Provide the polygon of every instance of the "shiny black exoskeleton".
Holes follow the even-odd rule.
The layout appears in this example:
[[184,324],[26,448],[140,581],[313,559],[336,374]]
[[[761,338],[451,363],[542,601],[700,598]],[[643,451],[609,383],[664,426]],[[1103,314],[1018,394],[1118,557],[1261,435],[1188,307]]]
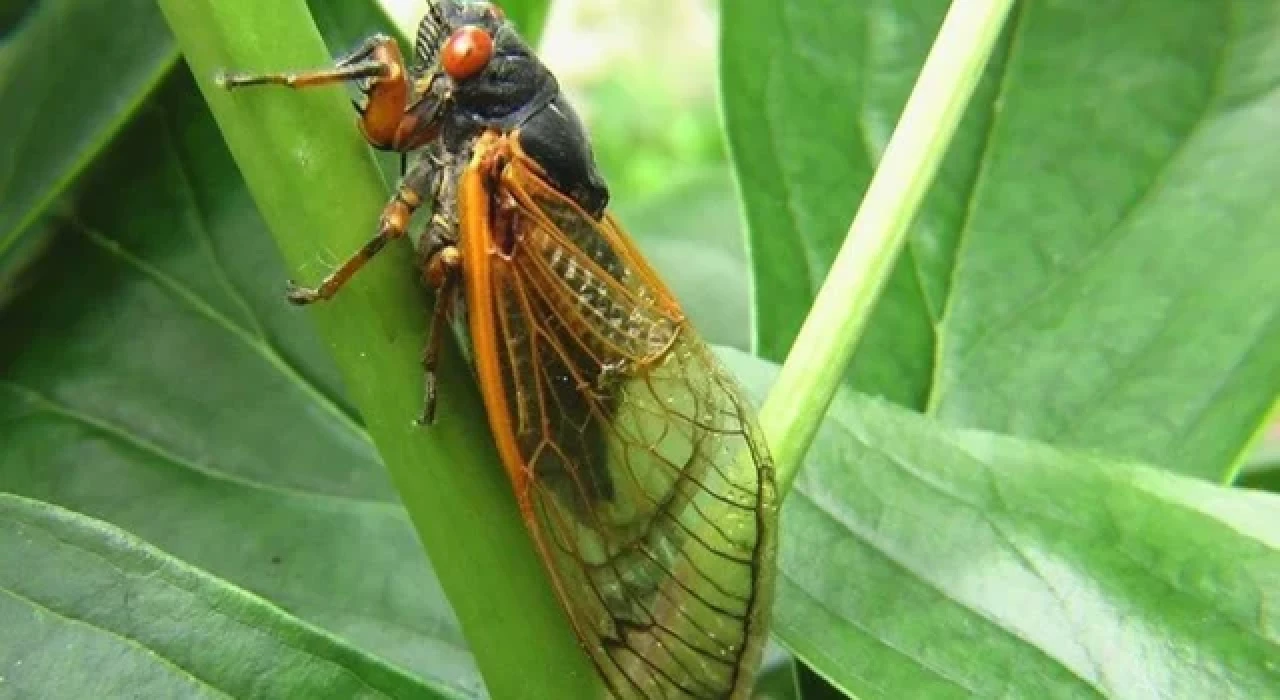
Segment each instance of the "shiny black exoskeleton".
[[437,61],[440,48],[453,31],[462,26],[478,26],[493,36],[493,54],[486,67],[476,75],[452,84],[449,102],[437,117],[444,149],[450,152],[461,152],[482,130],[491,129],[518,133],[520,147],[543,168],[554,185],[595,218],[600,218],[609,200],[609,191],[596,165],[585,129],[576,113],[562,93],[554,77],[510,24],[487,3],[469,3],[456,0],[439,0],[432,4],[418,31],[414,53],[418,63],[414,74],[426,74]]

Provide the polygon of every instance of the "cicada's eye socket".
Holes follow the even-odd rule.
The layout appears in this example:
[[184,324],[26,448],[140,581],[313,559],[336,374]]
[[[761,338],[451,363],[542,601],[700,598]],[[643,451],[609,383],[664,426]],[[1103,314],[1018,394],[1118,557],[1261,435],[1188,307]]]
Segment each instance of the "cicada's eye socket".
[[468,79],[480,73],[488,64],[493,54],[493,39],[484,29],[474,26],[465,26],[456,30],[446,42],[441,52],[441,64],[445,72],[452,78],[459,81]]

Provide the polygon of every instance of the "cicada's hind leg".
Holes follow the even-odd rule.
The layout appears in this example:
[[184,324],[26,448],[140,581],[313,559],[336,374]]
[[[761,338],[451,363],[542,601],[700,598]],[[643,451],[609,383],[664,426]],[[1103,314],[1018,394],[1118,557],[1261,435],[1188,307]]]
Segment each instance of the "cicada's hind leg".
[[435,194],[432,218],[420,245],[423,263],[422,268],[424,279],[436,292],[428,339],[422,357],[425,396],[423,412],[418,421],[419,425],[429,425],[434,422],[437,402],[437,374],[441,345],[446,332],[446,323],[457,303],[462,281],[462,256],[457,246],[458,236],[457,185],[465,159],[454,161],[442,159],[437,152],[423,153],[423,159],[430,162],[440,175]]
[[289,301],[301,305],[329,299],[390,241],[404,237],[414,213],[426,199],[435,199],[442,173],[428,158],[413,165],[402,180],[396,192],[384,208],[380,218],[377,232],[356,252],[335,269],[315,288],[297,286],[290,281],[287,293]]
[[424,374],[424,410],[418,421],[419,425],[431,425],[434,421],[437,402],[437,373],[440,351],[446,329],[446,323],[455,304],[460,290],[461,272],[461,253],[451,239],[437,236],[433,234],[430,244],[433,248],[427,251],[425,276],[436,291],[435,302],[427,342],[423,353],[422,362]]

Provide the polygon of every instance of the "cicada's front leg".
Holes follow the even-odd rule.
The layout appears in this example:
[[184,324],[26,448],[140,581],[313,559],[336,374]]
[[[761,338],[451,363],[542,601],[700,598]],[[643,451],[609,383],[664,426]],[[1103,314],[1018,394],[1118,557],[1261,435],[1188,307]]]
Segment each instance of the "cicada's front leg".
[[277,85],[298,89],[344,82],[357,82],[366,100],[353,104],[359,114],[358,125],[365,137],[374,147],[384,150],[405,152],[421,145],[429,136],[429,119],[424,120],[421,109],[413,109],[432,86],[424,86],[423,95],[415,94],[416,88],[396,40],[384,35],[374,35],[364,40],[354,51],[337,59],[332,67],[316,70],[256,74],[246,73],[223,73],[216,78],[219,85],[229,90],[252,86]]
[[251,73],[222,73],[215,77],[218,84],[228,90],[244,87],[266,85],[281,85],[293,88],[300,88],[355,80],[376,78],[386,80],[393,69],[392,64],[400,61],[398,47],[390,37],[379,34],[368,37],[352,52],[336,59],[333,66],[325,69],[255,74]]
[[[319,70],[257,74],[228,73],[217,76],[218,83],[228,90],[261,85],[281,85],[297,89],[350,81],[356,81],[366,101],[354,104],[360,115],[358,123],[367,140],[376,148],[406,152],[418,147],[434,133],[434,112],[440,101],[433,85],[426,85],[419,95],[397,43],[388,36],[376,35],[365,40],[353,52],[337,59],[334,66]],[[373,237],[314,288],[299,287],[290,283],[288,299],[296,304],[306,304],[330,298],[390,241],[404,236],[414,213],[424,200],[435,199],[440,176],[427,159],[405,174],[397,190],[382,212],[377,230]]]

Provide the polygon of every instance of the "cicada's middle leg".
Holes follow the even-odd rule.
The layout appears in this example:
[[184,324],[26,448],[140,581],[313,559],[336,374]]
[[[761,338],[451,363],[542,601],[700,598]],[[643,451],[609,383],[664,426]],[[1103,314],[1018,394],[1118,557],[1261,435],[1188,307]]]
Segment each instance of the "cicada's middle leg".
[[302,287],[290,282],[287,294],[289,300],[294,304],[303,305],[333,297],[364,265],[386,246],[388,242],[405,236],[414,212],[422,205],[424,198],[435,199],[435,193],[439,186],[441,172],[425,159],[418,163],[406,173],[395,193],[382,212],[377,231],[364,245],[329,274],[315,287]]

